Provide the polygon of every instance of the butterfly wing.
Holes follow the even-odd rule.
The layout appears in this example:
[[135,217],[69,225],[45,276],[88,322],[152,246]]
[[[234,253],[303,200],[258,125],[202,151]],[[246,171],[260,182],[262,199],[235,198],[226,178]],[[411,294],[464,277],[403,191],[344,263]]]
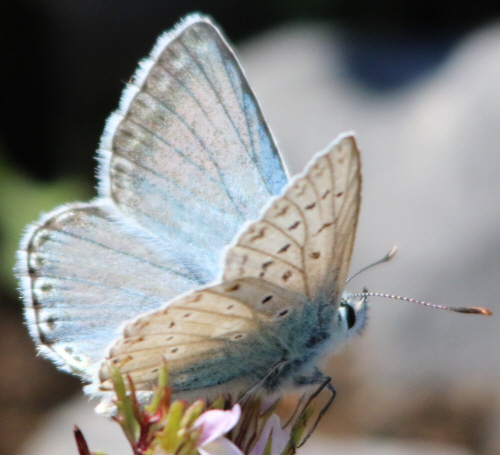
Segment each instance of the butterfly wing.
[[[196,390],[198,394],[203,394],[200,389],[210,390],[222,384],[224,393],[246,389],[263,377],[282,356],[283,349],[279,340],[279,333],[273,332],[284,306],[291,306],[287,301],[293,294],[276,288],[273,284],[252,279],[224,283],[188,293],[171,301],[161,309],[142,315],[126,325],[123,336],[109,350],[109,362],[131,377],[137,390],[151,390],[157,383],[157,372],[162,359],[166,360],[169,373],[169,383],[177,393]],[[100,371],[100,390],[113,390],[108,362],[104,363]],[[305,295],[294,296],[292,305],[306,304]],[[274,295],[273,299],[265,301],[269,295]],[[260,308],[263,301],[267,304]]]
[[[303,356],[301,351],[322,321],[318,305],[337,307],[347,275],[359,210],[361,182],[359,155],[353,136],[345,135],[313,159],[306,171],[286,186],[282,196],[272,199],[263,212],[259,220],[244,227],[227,250],[222,282],[182,296],[168,303],[160,310],[147,313],[126,325],[123,336],[109,350],[109,361],[131,377],[138,389],[149,389],[155,384],[157,368],[163,357],[167,361],[171,383],[177,392],[192,389],[206,389],[224,383],[226,392],[236,386],[242,391],[258,382],[285,356]],[[111,390],[109,365],[103,364],[100,372],[101,390]]]
[[194,15],[160,38],[149,59],[144,61],[122,98],[119,110],[109,118],[101,144],[99,182],[100,199],[89,204],[70,205],[56,209],[29,228],[22,242],[18,258],[17,272],[21,280],[28,325],[42,352],[54,360],[61,368],[78,372],[87,378],[98,362],[120,323],[189,289],[212,280],[217,272],[218,259],[223,248],[233,237],[243,221],[255,217],[269,196],[278,193],[286,181],[280,157],[256,100],[232,51],[209,19]]
[[287,181],[279,154],[256,100],[232,51],[215,26],[207,18],[192,16],[177,29],[160,38],[150,58],[144,62],[124,94],[120,110],[111,116],[101,147],[101,194],[111,199],[120,211],[141,234],[151,235],[204,282],[214,281],[221,251],[232,239],[245,220],[256,218],[269,197],[278,194]]
[[119,230],[105,209],[106,203],[76,204],[61,207],[31,226],[24,239],[22,247],[18,255],[18,266],[25,303],[25,314],[30,332],[39,345],[42,353],[50,358],[63,369],[81,374],[88,380],[91,375],[90,369],[101,361],[104,348],[116,337],[115,330],[122,321],[137,313],[137,309],[157,308],[163,300],[161,296],[171,296],[197,285],[188,272],[177,263],[167,260],[131,235]]
[[298,176],[287,186],[283,196],[273,199],[266,209],[261,219],[248,225],[227,252],[222,280],[233,280],[244,277],[257,277],[287,289],[305,294],[312,301],[338,306],[349,268],[359,213],[361,194],[361,178],[359,153],[354,137],[348,133],[341,136],[323,152],[318,154],[310,163],[303,174]]

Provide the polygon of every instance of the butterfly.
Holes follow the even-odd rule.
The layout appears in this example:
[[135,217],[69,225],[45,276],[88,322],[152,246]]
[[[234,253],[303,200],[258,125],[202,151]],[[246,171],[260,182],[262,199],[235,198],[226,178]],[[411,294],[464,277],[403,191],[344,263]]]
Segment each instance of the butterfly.
[[363,328],[368,304],[366,297],[358,299],[342,292],[350,264],[360,205],[361,181],[359,152],[353,134],[345,133],[312,159],[300,176],[289,178],[274,140],[237,59],[219,30],[207,16],[190,15],[172,30],[160,37],[149,58],[143,61],[122,95],[119,109],[108,119],[99,149],[99,197],[88,203],[67,204],[52,211],[27,228],[18,255],[17,273],[21,280],[27,326],[42,355],[51,359],[60,368],[78,375],[89,384],[86,389],[90,394],[112,391],[110,364],[131,377],[137,390],[149,391],[156,385],[159,365],[165,358],[174,395],[209,397],[222,392],[237,395],[256,388],[270,393],[285,387],[330,382],[315,366],[323,354]]

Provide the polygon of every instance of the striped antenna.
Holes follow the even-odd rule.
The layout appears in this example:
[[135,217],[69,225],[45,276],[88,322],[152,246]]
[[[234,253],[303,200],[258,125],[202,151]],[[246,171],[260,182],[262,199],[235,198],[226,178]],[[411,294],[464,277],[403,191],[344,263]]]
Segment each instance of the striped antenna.
[[440,309],[466,314],[474,314],[485,315],[489,316],[493,314],[491,311],[485,308],[479,307],[450,307],[417,300],[411,298],[388,294],[379,293],[375,292],[361,292],[363,293],[353,294],[349,297],[371,297],[371,296],[387,298],[406,301],[438,309]]

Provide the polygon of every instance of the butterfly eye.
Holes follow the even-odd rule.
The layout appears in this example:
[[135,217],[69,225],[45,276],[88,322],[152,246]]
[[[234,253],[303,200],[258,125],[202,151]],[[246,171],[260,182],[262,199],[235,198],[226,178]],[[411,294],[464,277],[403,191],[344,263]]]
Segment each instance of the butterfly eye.
[[345,310],[345,313],[347,325],[348,330],[352,328],[355,325],[356,321],[356,313],[354,309],[351,305],[347,304],[342,304],[342,306]]

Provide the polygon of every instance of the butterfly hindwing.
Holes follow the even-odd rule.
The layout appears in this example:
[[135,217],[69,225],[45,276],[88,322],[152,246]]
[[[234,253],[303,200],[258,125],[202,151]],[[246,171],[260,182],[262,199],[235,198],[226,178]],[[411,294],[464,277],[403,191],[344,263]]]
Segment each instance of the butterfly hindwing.
[[18,254],[18,273],[22,280],[25,303],[25,313],[30,332],[41,347],[42,353],[50,357],[63,369],[80,373],[88,379],[91,375],[90,371],[102,359],[103,351],[115,336],[115,327],[136,313],[138,308],[145,310],[158,307],[161,302],[159,296],[173,297],[181,290],[186,290],[197,284],[186,269],[156,253],[134,237],[119,230],[105,209],[105,203],[67,205],[55,210],[29,229]]
[[[285,334],[280,333],[279,326],[297,310],[302,309],[306,302],[305,296],[293,293],[260,280],[251,278],[218,284],[198,291],[190,292],[171,301],[158,310],[146,313],[125,326],[123,336],[110,348],[108,362],[118,367],[122,374],[129,374],[138,390],[149,390],[156,385],[158,367],[165,358],[169,373],[169,381],[176,392],[192,389],[208,388],[233,380],[238,380],[250,387],[271,369],[282,357],[288,342]],[[109,363],[104,363],[100,372],[101,390],[111,390]]]

